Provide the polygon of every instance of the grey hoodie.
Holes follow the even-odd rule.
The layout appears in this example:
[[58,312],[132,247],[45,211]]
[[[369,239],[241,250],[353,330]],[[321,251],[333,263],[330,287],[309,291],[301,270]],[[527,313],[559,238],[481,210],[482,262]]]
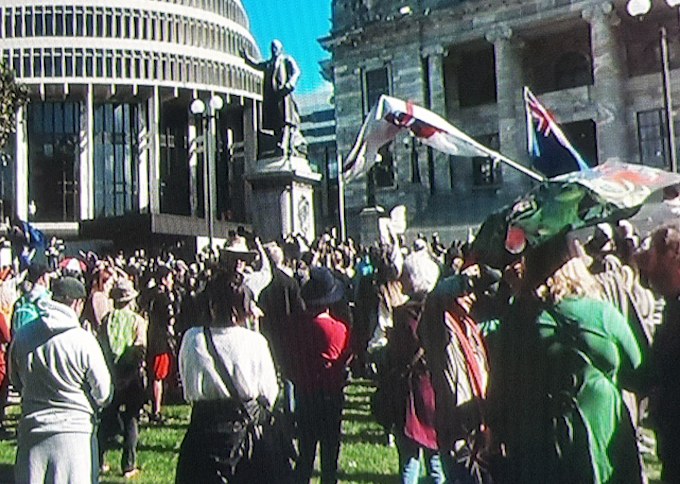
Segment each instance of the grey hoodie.
[[38,300],[39,320],[18,330],[10,347],[10,377],[13,385],[22,395],[22,417],[19,426],[19,433],[34,432],[46,433],[63,432],[92,433],[97,413],[112,397],[111,377],[99,345],[94,336],[80,327],[76,314],[70,307],[47,298]]

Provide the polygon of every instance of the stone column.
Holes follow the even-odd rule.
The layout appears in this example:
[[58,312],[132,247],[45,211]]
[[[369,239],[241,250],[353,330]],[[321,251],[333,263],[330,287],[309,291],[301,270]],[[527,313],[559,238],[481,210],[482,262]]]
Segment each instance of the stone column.
[[203,140],[199,138],[197,126],[196,124],[197,120],[197,116],[190,116],[188,124],[188,135],[189,157],[188,163],[189,169],[189,188],[190,208],[191,216],[198,217],[199,198],[198,187],[198,160],[199,148],[203,149],[204,145]]
[[137,137],[138,149],[138,191],[139,209],[140,213],[149,213],[150,205],[149,183],[150,183],[149,171],[150,139],[150,122],[148,110],[144,110],[140,109],[138,112],[137,121],[140,129]]
[[159,130],[160,116],[160,98],[158,86],[154,86],[153,94],[149,102],[149,111],[152,115],[152,121],[149,125],[149,156],[148,161],[149,165],[148,169],[149,179],[149,202],[150,212],[156,214],[160,213],[160,134]]
[[582,17],[590,23],[591,31],[591,43],[594,77],[594,89],[597,114],[596,125],[598,155],[600,164],[612,158],[618,158],[625,162],[630,156],[626,128],[624,85],[623,87],[624,73],[623,59],[616,33],[616,29],[621,21],[614,11],[613,5],[608,3],[590,5],[582,11]]
[[29,196],[28,189],[29,179],[28,156],[28,135],[27,122],[25,118],[26,106],[22,106],[17,109],[16,116],[15,151],[15,210],[18,217],[22,220],[28,220],[28,212]]
[[522,97],[521,69],[522,69],[520,52],[521,43],[514,39],[512,30],[506,25],[501,25],[486,33],[487,41],[494,44],[496,77],[496,86],[500,151],[506,156],[514,160],[521,159],[520,136],[522,124],[518,120],[518,111],[517,107]]
[[80,168],[79,187],[80,209],[80,220],[86,220],[94,218],[94,150],[94,90],[92,84],[88,84],[84,109],[81,113],[80,152],[80,157],[79,162]]
[[[426,107],[446,119],[447,115],[446,111],[444,74],[443,61],[447,51],[440,45],[423,48],[422,55],[425,61],[422,66],[427,70],[428,85],[426,87],[428,95],[425,98]],[[432,156],[434,165],[434,187],[430,187],[432,193],[451,191],[449,171],[448,155],[444,153],[434,150],[428,150],[428,156],[423,158],[425,162],[427,157]],[[425,164],[421,168],[421,173],[426,172],[429,168]],[[428,176],[423,178],[427,180]]]

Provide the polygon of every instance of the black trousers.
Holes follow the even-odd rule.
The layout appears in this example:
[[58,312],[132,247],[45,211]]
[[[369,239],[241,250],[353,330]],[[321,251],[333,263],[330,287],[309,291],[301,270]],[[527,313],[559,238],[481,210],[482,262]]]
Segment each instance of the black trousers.
[[344,394],[342,388],[331,390],[323,389],[311,392],[296,391],[296,416],[298,425],[299,445],[299,456],[295,471],[295,484],[308,484],[312,475],[317,443],[320,447],[321,467],[321,484],[335,484],[337,480],[337,472],[340,443],[342,412],[344,401]]

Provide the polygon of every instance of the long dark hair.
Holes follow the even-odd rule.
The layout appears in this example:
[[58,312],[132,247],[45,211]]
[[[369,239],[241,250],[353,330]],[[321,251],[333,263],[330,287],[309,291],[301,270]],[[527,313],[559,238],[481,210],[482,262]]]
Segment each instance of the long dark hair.
[[211,326],[229,326],[241,324],[249,317],[253,316],[252,309],[253,299],[253,295],[250,289],[244,285],[241,278],[236,274],[221,270],[213,274],[213,275],[207,283],[204,292],[207,299],[210,317],[208,323]]

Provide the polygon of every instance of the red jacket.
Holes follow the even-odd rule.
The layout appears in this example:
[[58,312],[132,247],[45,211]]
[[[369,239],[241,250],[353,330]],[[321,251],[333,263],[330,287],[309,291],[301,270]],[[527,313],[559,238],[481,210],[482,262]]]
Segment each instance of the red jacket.
[[313,391],[321,389],[335,390],[343,388],[345,380],[347,363],[351,353],[350,348],[350,327],[345,323],[326,312],[314,316],[307,313],[300,318],[292,335],[294,347],[298,355],[297,363],[292,370],[292,381],[300,391]]

